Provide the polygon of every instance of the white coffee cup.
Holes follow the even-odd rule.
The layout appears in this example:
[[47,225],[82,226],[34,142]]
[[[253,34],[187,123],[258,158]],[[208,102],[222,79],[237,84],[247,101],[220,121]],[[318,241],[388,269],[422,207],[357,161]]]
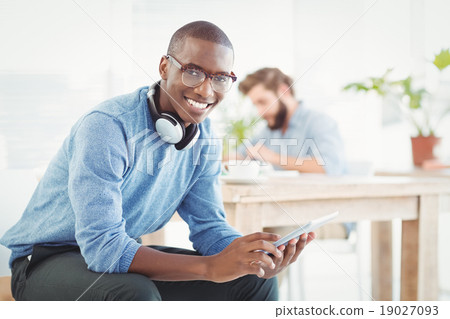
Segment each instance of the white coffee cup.
[[248,160],[235,160],[224,163],[223,169],[225,173],[229,176],[233,178],[247,179],[258,178],[260,171],[260,163],[256,161]]

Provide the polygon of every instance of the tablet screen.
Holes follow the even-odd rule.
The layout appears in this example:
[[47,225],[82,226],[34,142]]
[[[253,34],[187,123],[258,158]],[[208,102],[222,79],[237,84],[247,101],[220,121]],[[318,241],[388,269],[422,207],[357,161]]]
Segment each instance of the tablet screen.
[[287,244],[291,239],[300,237],[303,233],[308,233],[318,228],[327,223],[338,216],[339,212],[337,211],[333,213],[313,220],[312,220],[306,224],[298,228],[292,232],[285,236],[279,240],[273,243],[276,247]]

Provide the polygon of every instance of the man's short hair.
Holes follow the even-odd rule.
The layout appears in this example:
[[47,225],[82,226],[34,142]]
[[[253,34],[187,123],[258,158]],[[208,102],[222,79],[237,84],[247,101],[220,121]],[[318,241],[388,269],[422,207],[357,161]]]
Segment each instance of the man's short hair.
[[205,21],[195,21],[185,25],[176,31],[173,35],[169,43],[167,54],[174,55],[181,50],[186,39],[190,37],[204,40],[219,44],[223,46],[227,47],[234,51],[233,47],[231,42],[227,36],[219,27],[212,23]]
[[243,94],[247,95],[250,90],[255,86],[262,83],[265,88],[272,91],[276,93],[278,89],[281,84],[285,84],[288,86],[291,93],[294,97],[293,79],[282,72],[277,68],[262,68],[253,73],[246,76],[246,78],[239,83],[239,89]]

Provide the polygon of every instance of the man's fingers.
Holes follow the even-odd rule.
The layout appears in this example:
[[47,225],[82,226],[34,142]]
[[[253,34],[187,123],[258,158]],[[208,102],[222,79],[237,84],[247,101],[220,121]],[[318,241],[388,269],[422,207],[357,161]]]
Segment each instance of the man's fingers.
[[303,234],[299,239],[296,245],[296,249],[295,253],[292,257],[290,261],[290,263],[292,263],[296,261],[298,257],[306,246],[307,244],[308,236],[309,238],[308,234]]
[[256,241],[249,243],[247,248],[249,252],[257,252],[261,251],[266,253],[267,254],[271,254],[276,257],[278,258],[282,257],[283,253],[276,248],[273,244],[267,241],[263,240],[256,240]]
[[249,263],[258,262],[259,264],[263,264],[268,268],[273,269],[277,266],[276,265],[271,257],[267,254],[261,251],[254,251],[256,252],[252,252],[250,255],[251,262]]
[[298,242],[297,241],[296,249],[295,253],[291,259],[290,263],[291,263],[295,262],[298,258],[298,257],[302,252],[306,246],[307,245],[315,238],[315,233],[311,232],[312,233],[301,235]]
[[249,274],[254,274],[261,278],[265,275],[265,272],[262,266],[262,263],[258,261],[252,261],[249,263],[250,271],[249,269]]
[[262,239],[262,240],[271,241],[275,241],[281,238],[281,236],[276,234],[264,232],[258,232],[248,235],[244,236],[241,238],[247,242],[249,242]]
[[267,274],[270,274],[274,271],[278,272],[292,263],[296,261],[298,257],[309,242],[311,242],[315,237],[315,233],[304,234],[298,238],[290,240],[287,244],[276,247],[269,241],[273,241],[278,240],[280,236],[274,234],[262,232],[258,232],[242,237],[243,242],[249,258],[244,263],[248,273],[257,275],[259,277],[263,277]]
[[286,248],[284,252],[284,256],[282,264],[283,268],[284,267],[288,266],[291,262],[292,257],[295,255],[296,249],[296,245],[299,240],[300,239],[294,239],[290,240],[286,246]]
[[316,234],[313,232],[309,232],[311,233],[308,233],[307,243],[305,244],[308,244],[313,240],[316,238]]
[[262,232],[258,232],[242,237],[242,243],[245,244],[245,248],[247,252],[260,251],[264,251],[267,253],[271,254],[276,257],[282,257],[282,253],[271,243],[277,240],[281,237],[276,234]]

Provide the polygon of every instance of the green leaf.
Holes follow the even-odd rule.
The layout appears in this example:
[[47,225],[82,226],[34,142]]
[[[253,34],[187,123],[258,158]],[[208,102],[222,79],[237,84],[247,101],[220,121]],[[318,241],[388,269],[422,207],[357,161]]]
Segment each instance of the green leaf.
[[421,104],[422,96],[421,94],[411,94],[410,97],[410,108],[413,109],[417,109],[421,108]]
[[364,83],[358,82],[354,82],[356,83],[351,83],[347,85],[342,89],[345,90],[349,90],[353,89],[357,91],[365,91],[365,92],[369,90],[371,88],[368,88]]
[[443,48],[440,53],[436,55],[435,56],[435,60],[434,58],[433,64],[441,71],[450,65],[450,50],[448,49],[444,50]]

